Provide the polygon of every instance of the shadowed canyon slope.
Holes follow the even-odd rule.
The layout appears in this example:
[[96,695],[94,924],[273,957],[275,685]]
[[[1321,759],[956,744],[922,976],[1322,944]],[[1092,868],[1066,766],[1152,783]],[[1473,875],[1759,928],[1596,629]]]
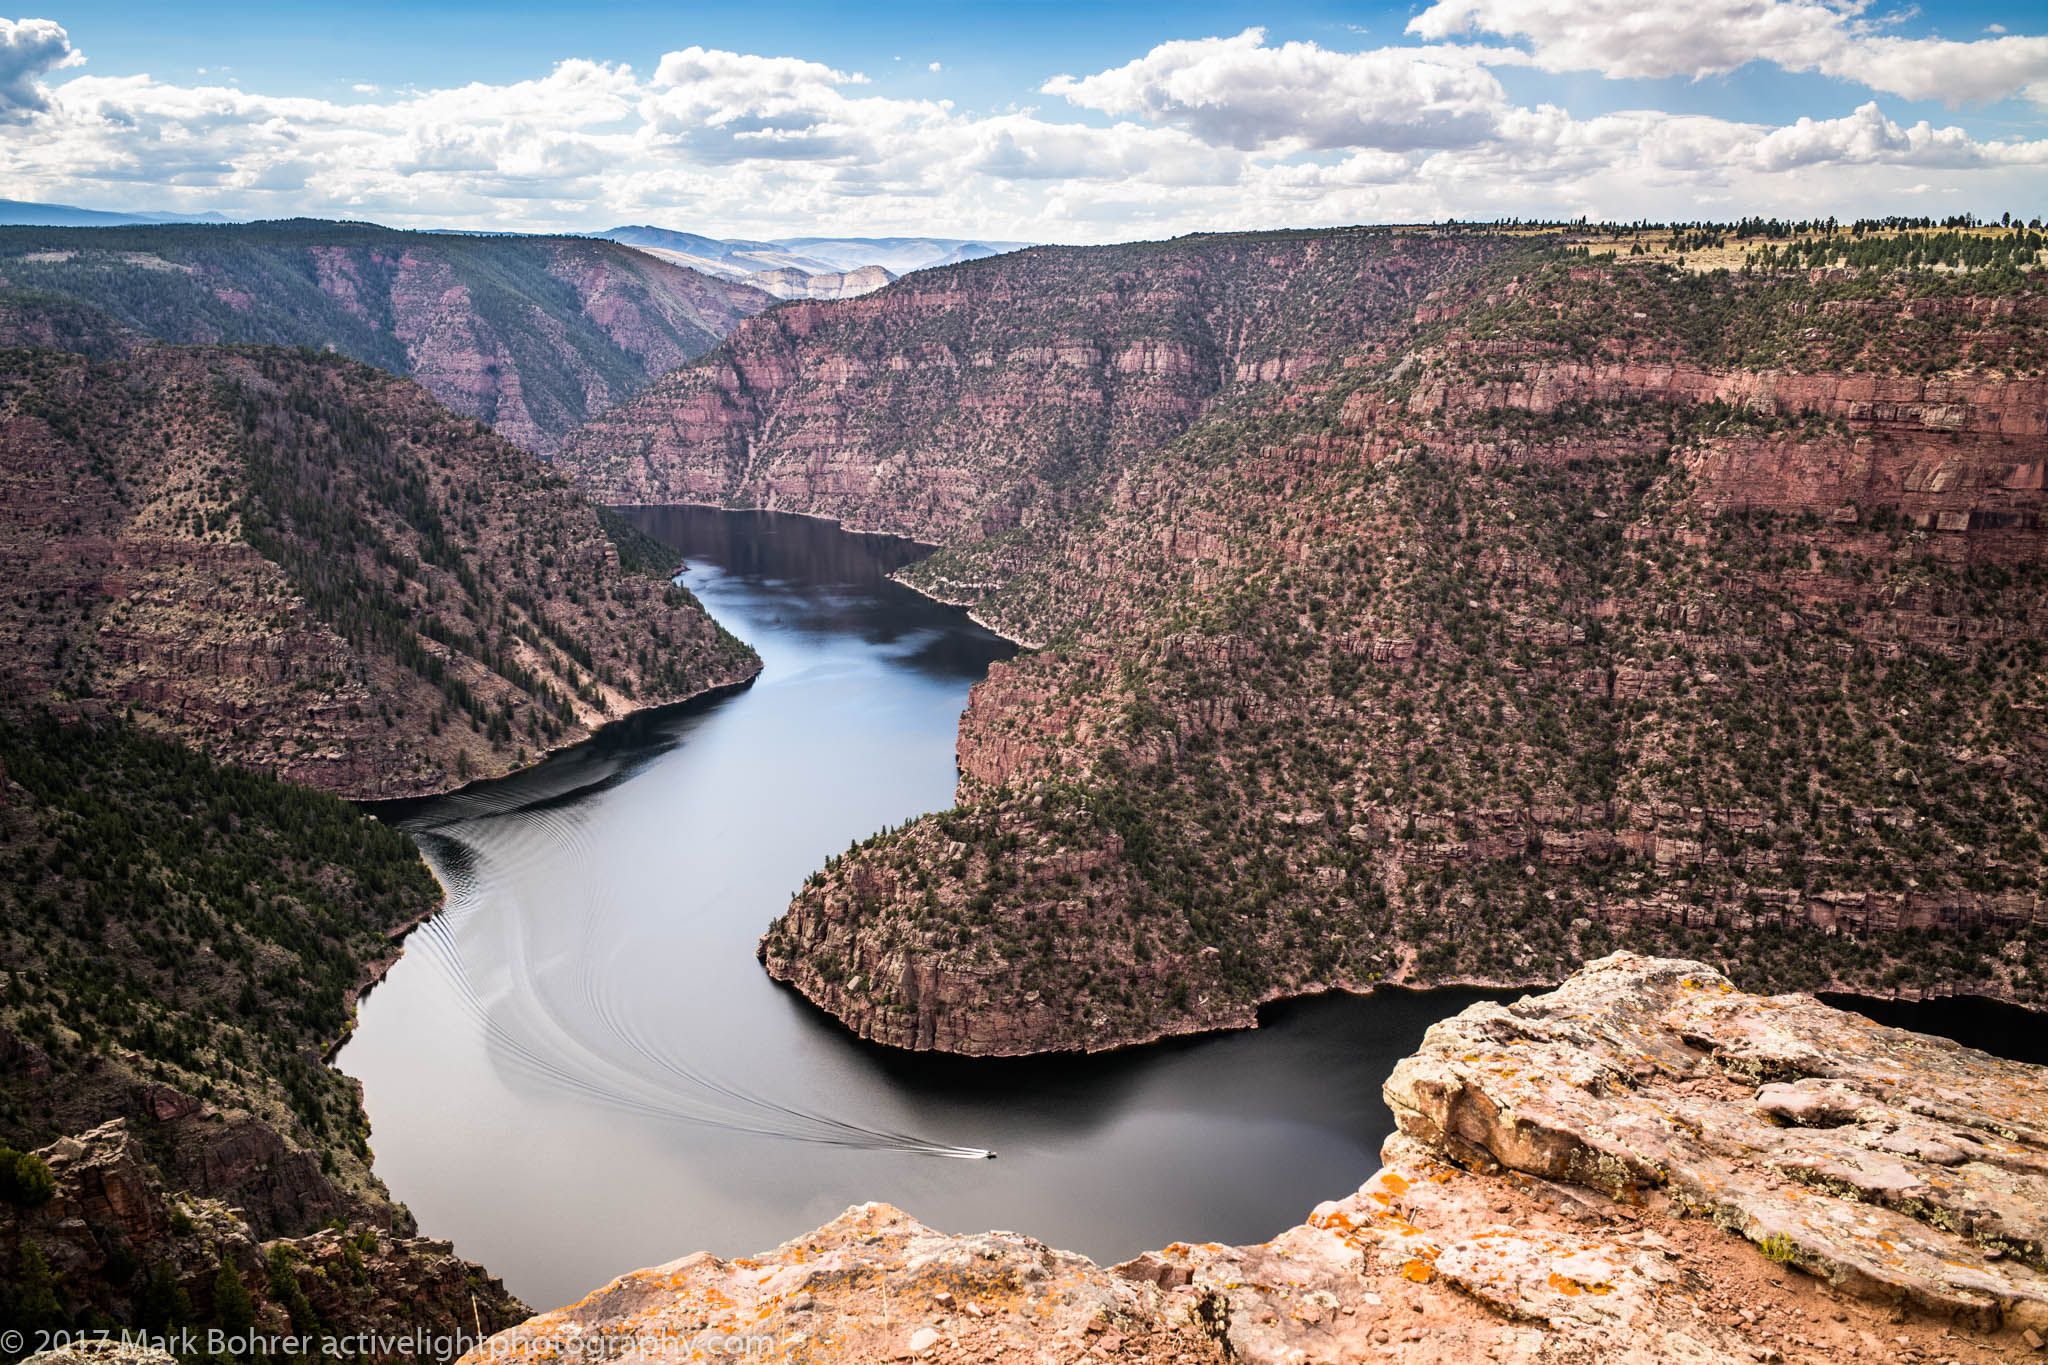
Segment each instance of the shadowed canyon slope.
[[[1814,266],[1697,272],[1527,237],[1306,233],[1017,256],[929,274],[854,303],[779,310],[568,442],[565,455],[608,494],[770,503],[924,535],[947,547],[902,576],[1045,651],[993,669],[961,724],[959,807],[876,839],[819,872],[762,942],[766,965],[868,1038],[979,1054],[1105,1046],[1251,1020],[1260,1001],[1332,984],[1553,980],[1619,941],[1709,956],[1749,984],[2045,998],[2042,900],[2045,413],[2038,233],[1963,242],[1971,271],[1914,268],[1954,242],[1844,239]],[[1045,319],[977,369],[968,318]],[[1258,322],[1235,332],[1184,300],[1199,297]]]
[[565,431],[714,345],[736,322],[773,304],[770,295],[596,238],[477,237],[396,231],[370,225],[304,220],[239,226],[176,226],[97,229],[0,228],[0,335],[14,344],[71,344],[63,339],[7,326],[9,300],[47,303],[53,296],[102,314],[105,327],[182,343],[252,342],[331,349],[416,379],[452,410],[484,420],[527,449],[549,451]]
[[1475,1006],[1437,1025],[1384,1086],[1400,1126],[1372,1179],[1258,1246],[1177,1243],[1109,1269],[1011,1231],[949,1237],[886,1205],[865,1204],[774,1250],[726,1262],[703,1252],[631,1275],[494,1339],[468,1360],[550,1360],[602,1340],[624,1359],[653,1360],[694,1348],[805,1360],[1294,1362],[1387,1359],[1411,1362],[1775,1361],[1938,1360],[1984,1365],[2022,1353],[2048,1324],[2048,1265],[2042,1258],[2048,1072],[1828,1009],[1805,997],[1746,996],[1704,963],[1615,955],[1590,965],[1549,995]]
[[107,365],[52,351],[0,355],[0,559],[7,585],[0,600],[10,659],[7,701],[85,712],[133,710],[150,726],[205,745],[214,755],[343,795],[418,795],[512,769],[634,707],[672,701],[749,677],[759,663],[663,576],[671,566],[660,550],[582,500],[556,472],[470,419],[454,417],[413,383],[339,358],[278,351],[145,348]]

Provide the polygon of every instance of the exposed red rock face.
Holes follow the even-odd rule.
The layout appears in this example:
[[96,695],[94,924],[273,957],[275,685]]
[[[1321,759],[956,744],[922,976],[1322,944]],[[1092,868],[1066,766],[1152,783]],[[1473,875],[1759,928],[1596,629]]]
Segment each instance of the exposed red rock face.
[[1986,1365],[2024,1353],[2048,1314],[2048,1283],[2039,1243],[2047,1072],[1877,1025],[1797,997],[1745,996],[1706,964],[1618,955],[1590,965],[1553,994],[1475,1008],[1437,1025],[1385,1086],[1400,1125],[1372,1179],[1258,1246],[1177,1243],[1109,1269],[1010,1232],[949,1237],[886,1205],[866,1204],[772,1251],[728,1261],[702,1253],[636,1273],[493,1339],[467,1360],[549,1360],[602,1341],[610,1359],[660,1361],[694,1349],[789,1360],[1301,1362],[1371,1360],[1548,1362],[1935,1359]]
[[223,757],[333,792],[359,797],[413,795],[504,772],[639,706],[672,701],[750,677],[759,663],[660,576],[626,571],[599,514],[531,456],[439,406],[414,384],[350,363],[279,352],[145,350],[106,369],[52,353],[24,354],[0,379],[0,557],[9,585],[0,607],[14,634],[9,683],[13,700],[127,708]]
[[[2040,734],[2048,540],[2041,470],[2048,443],[2039,281],[1947,282],[1690,277],[1646,267],[1561,267],[1533,251],[1436,287],[1419,330],[1387,329],[1205,414],[1172,440],[1095,472],[1075,511],[978,541],[969,530],[902,576],[1041,651],[991,671],[961,721],[959,809],[869,842],[799,894],[761,944],[766,967],[870,1039],[979,1054],[1109,1047],[1195,1029],[1249,1024],[1262,1001],[1335,983],[1549,980],[1620,942],[1717,958],[1748,985],[2048,999],[2048,905],[2040,897],[2048,797]],[[1816,308],[1888,289],[1900,305],[1814,328]],[[715,444],[691,458],[722,469]]]
[[[70,1297],[122,1322],[136,1323],[144,1296],[174,1285],[190,1303],[190,1321],[221,1326],[217,1288],[223,1262],[241,1276],[256,1313],[248,1330],[265,1335],[313,1334],[313,1323],[293,1324],[288,1303],[274,1288],[272,1266],[281,1263],[333,1338],[376,1333],[395,1340],[429,1333],[452,1341],[473,1338],[478,1323],[493,1331],[525,1319],[529,1310],[481,1267],[453,1255],[451,1247],[384,1224],[282,1238],[240,1200],[250,1187],[169,1192],[150,1149],[182,1155],[201,1128],[222,1118],[209,1107],[170,1124],[148,1145],[121,1119],[51,1144],[39,1153],[55,1179],[55,1195],[41,1206],[0,1210],[0,1255],[19,1277],[25,1247],[35,1247]],[[364,1213],[328,1185],[325,1206],[345,1215]],[[308,1193],[324,1184],[315,1169],[308,1176],[293,1167],[278,1178],[300,1179]],[[416,1353],[385,1349],[371,1354],[379,1360],[417,1359]]]
[[106,231],[19,228],[0,230],[0,339],[107,355],[140,337],[185,343],[246,342],[331,349],[415,378],[453,411],[490,422],[506,437],[534,451],[551,451],[565,431],[643,389],[649,381],[710,349],[737,321],[773,305],[774,297],[750,286],[712,277],[606,240],[579,238],[482,238],[402,232],[356,224],[299,222],[190,230],[139,228]]
[[1486,244],[1419,252],[1409,237],[1360,230],[1266,241],[1225,237],[1118,248],[1040,248],[917,275],[854,301],[791,304],[739,327],[716,352],[578,431],[559,457],[597,496],[612,502],[704,502],[792,509],[936,542],[978,537],[1071,514],[1092,478],[1178,432],[1227,393],[1302,371],[1405,315],[1441,278],[1488,255]]
[[[509,304],[494,297],[479,298],[460,257],[417,243],[386,251],[338,244],[309,246],[323,291],[364,322],[387,324],[406,352],[405,370],[452,410],[490,422],[503,436],[531,450],[550,452],[569,427],[633,395],[649,380],[676,368],[709,348],[737,322],[773,303],[767,295],[606,242],[573,239],[547,243],[543,278],[565,294],[581,319],[560,317],[536,303]],[[579,319],[631,363],[623,368],[593,353],[575,324]]]
[[[1893,508],[1924,530],[1975,532],[1965,543],[1973,555],[2038,556],[2045,448],[2048,444],[2048,379],[1966,375],[1937,377],[1706,369],[1697,365],[1628,363],[1563,364],[1535,349],[1518,356],[1499,344],[1481,348],[1453,344],[1430,366],[1405,405],[1411,415],[1471,413],[1511,409],[1545,416],[1582,405],[1652,404],[1686,409],[1714,403],[1773,420],[1823,419],[1842,428],[1827,434],[1793,427],[1702,444],[1688,464],[1703,511],[1814,512],[1853,525],[1861,508]],[[1483,360],[1484,378],[1472,374],[1474,356]]]

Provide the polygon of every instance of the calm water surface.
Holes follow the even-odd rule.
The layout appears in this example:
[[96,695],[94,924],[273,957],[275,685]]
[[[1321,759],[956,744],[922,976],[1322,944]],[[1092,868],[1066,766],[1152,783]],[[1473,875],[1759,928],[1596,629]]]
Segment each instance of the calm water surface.
[[2048,1066],[2048,1021],[2041,1013],[1996,1000],[1972,996],[1940,997],[1924,1000],[1893,1000],[1824,992],[1818,998],[1835,1008],[1857,1012],[1883,1025],[1945,1037],[2006,1059]]
[[[917,552],[905,543],[771,514],[652,508],[633,515],[688,562],[685,581],[724,625],[758,649],[766,669],[748,689],[631,721],[516,778],[379,812],[414,832],[449,892],[448,910],[417,933],[386,981],[369,996],[339,1065],[363,1082],[380,1174],[428,1230],[489,1267],[537,1308],[570,1302],[619,1273],[702,1249],[729,1256],[767,1249],[866,1199],[883,1199],[948,1232],[1008,1227],[1110,1261],[1174,1240],[1261,1241],[1369,1176],[1390,1121],[1377,1096],[1385,1075],[1432,1021],[1482,996],[1477,991],[1324,998],[1274,1010],[1261,1030],[1100,1057],[964,1063],[867,1047],[761,973],[752,953],[759,934],[809,872],[860,836],[952,803],[955,727],[969,687],[1009,645],[884,577]],[[995,1162],[944,1155],[953,1149],[998,1149]]]

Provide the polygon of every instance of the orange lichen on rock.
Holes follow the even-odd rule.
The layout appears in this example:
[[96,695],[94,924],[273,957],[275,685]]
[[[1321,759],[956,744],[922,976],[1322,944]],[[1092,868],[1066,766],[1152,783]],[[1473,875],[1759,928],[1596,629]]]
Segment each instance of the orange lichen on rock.
[[[1806,1185],[1775,1201],[1793,1181],[1756,1162],[1784,1158],[1786,1137],[1845,1142],[1854,1127],[1778,1127],[1763,1111],[1835,1102],[1794,1082],[1703,1084],[1802,1056],[1838,1087],[1881,1072],[1896,1130],[1937,1121],[1968,1129],[1976,1085],[2005,1086],[1992,1107],[2025,1109],[2048,1074],[1905,1035],[1805,1002],[1696,990],[1711,1015],[1674,1007],[1675,969],[1712,982],[1711,968],[1620,955],[1589,967],[1557,993],[1509,1007],[1481,1005],[1439,1025],[1388,1085],[1402,1129],[1382,1149],[1383,1168],[1361,1188],[1257,1246],[1177,1243],[1108,1269],[1010,1233],[949,1238],[884,1205],[857,1206],[815,1233],[741,1265],[702,1255],[619,1281],[578,1304],[493,1339],[472,1365],[554,1358],[600,1327],[622,1329],[608,1345],[689,1332],[747,1336],[768,1361],[847,1362],[908,1358],[950,1365],[1006,1360],[1288,1365],[1389,1359],[1424,1365],[1491,1359],[1517,1365],[1607,1365],[1612,1362],[1771,1360],[1773,1351],[1812,1365],[1868,1360],[1872,1340],[1924,1358],[1987,1365],[2019,1354],[2038,1270],[2027,1253],[1910,1258],[1851,1257],[1841,1245],[1910,1215]],[[1939,1167],[1959,1198],[2016,1237],[2048,1206],[2012,1200],[2039,1165],[2040,1146],[2024,1135],[1999,1160]],[[1603,1191],[1647,1151],[1668,1174],[1674,1189],[1628,1204]],[[1603,1084],[1648,1053],[1669,1081]],[[1758,1250],[1773,1233],[1795,1240],[1800,1258],[1788,1266]],[[1693,1123],[1683,1133],[1651,1110],[1651,1101]],[[1518,1058],[1515,1078],[1485,1064],[1493,1055]],[[1999,1118],[1978,1131],[2041,1132]],[[1482,1097],[1465,1088],[1486,1084],[1524,1087]],[[1489,1127],[1476,1116],[1508,1114],[1523,1118]],[[1916,1222],[1919,1246],[1940,1230]]]

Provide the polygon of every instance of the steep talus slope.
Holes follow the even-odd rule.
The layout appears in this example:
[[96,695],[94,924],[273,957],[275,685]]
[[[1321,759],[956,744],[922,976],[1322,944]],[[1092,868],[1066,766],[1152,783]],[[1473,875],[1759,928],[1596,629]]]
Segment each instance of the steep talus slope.
[[484,1343],[468,1361],[551,1361],[598,1343],[636,1360],[699,1351],[782,1361],[1148,1361],[1298,1365],[1299,1361],[1577,1362],[1942,1360],[1980,1365],[2023,1357],[2048,1325],[2048,1268],[2042,1246],[2048,1072],[1824,1008],[1809,998],[1742,995],[1707,964],[1618,954],[1590,965],[1552,994],[1475,1008],[1435,1026],[1384,1087],[1401,1126],[1369,1181],[1258,1246],[1178,1243],[1108,1268],[1009,1231],[949,1237],[884,1204],[862,1205],[772,1251],[726,1261],[702,1252],[630,1275]]
[[[249,342],[329,348],[421,381],[441,401],[463,415],[481,418],[529,450],[550,451],[565,431],[710,348],[738,321],[774,303],[764,292],[658,260],[610,241],[582,238],[467,237],[397,231],[357,224],[299,221],[275,224],[88,229],[0,228],[0,335],[9,298],[58,296],[91,307],[140,334],[181,343]],[[61,338],[9,337],[25,344],[67,344]]]
[[1200,238],[1108,248],[1039,248],[916,275],[855,301],[788,305],[740,326],[718,350],[574,433],[559,458],[597,496],[610,502],[705,502],[799,510],[940,543],[1071,517],[1100,474],[1182,430],[1222,395],[1307,368],[1407,317],[1435,284],[1498,249],[1478,239],[1419,250],[1419,239],[1387,230],[1335,233]]
[[[0,1324],[25,1334],[119,1326],[168,1333],[189,1329],[450,1334],[519,1321],[527,1310],[481,1268],[422,1238],[369,1169],[368,1127],[356,1085],[320,1059],[346,1032],[358,989],[396,954],[395,938],[439,905],[439,891],[410,841],[339,800],[229,766],[122,724],[0,715],[0,924],[6,963],[0,994]],[[375,1349],[378,1359],[434,1354]]]
[[2040,275],[1696,275],[1538,255],[1429,301],[1418,329],[1226,403],[1175,441],[1128,463],[1068,527],[1041,525],[939,552],[904,576],[1047,650],[994,668],[962,719],[959,807],[873,840],[819,872],[762,941],[766,966],[865,1036],[902,1046],[989,1054],[1110,1045],[1253,1021],[1257,1004],[1287,993],[1397,981],[1545,982],[1620,941],[1710,957],[1747,984],[2048,1000],[2042,833],[2048,808],[2048,552],[2043,530],[2044,288]]
[[[148,348],[104,366],[57,352],[15,351],[0,356],[0,633],[9,657],[7,700],[79,710],[131,709],[148,725],[205,745],[214,755],[347,796],[409,796],[508,771],[636,706],[673,701],[750,677],[759,662],[662,576],[669,567],[529,454],[437,404],[414,384],[339,358],[289,352]],[[616,536],[624,538],[635,568],[623,568]]]

